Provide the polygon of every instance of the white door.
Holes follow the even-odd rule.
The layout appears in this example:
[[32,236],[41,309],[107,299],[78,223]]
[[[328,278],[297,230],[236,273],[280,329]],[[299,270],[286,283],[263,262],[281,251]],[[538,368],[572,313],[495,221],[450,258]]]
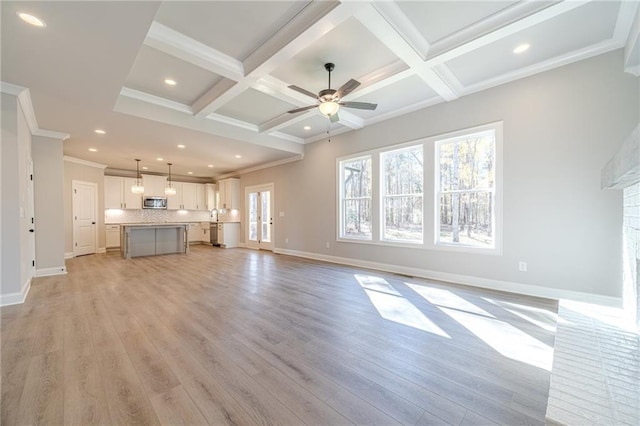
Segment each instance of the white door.
[[246,239],[248,248],[259,249],[273,250],[273,214],[274,204],[273,195],[274,193],[273,184],[268,184],[259,186],[249,187],[245,189],[246,194],[247,216],[247,237]]
[[93,254],[97,252],[97,185],[93,183],[74,181],[72,182],[73,200],[73,250],[74,256],[79,256],[89,254]]
[[27,269],[29,279],[35,275],[35,235],[34,200],[33,164],[32,160],[29,158],[28,163],[27,192],[27,208],[26,217],[28,221],[28,229],[29,233],[27,239],[28,258],[23,260],[28,262]]

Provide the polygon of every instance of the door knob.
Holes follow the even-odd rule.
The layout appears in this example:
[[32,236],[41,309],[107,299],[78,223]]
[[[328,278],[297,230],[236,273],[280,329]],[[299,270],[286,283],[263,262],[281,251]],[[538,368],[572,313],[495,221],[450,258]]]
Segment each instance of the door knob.
[[92,222],[91,224],[96,224],[96,222]]
[[34,229],[29,229],[29,232],[33,233],[34,231]]

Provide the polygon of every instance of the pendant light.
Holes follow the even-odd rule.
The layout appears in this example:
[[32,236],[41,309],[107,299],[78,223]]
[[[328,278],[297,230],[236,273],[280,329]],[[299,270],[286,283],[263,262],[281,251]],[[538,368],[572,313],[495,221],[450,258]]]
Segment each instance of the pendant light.
[[131,192],[135,194],[143,194],[144,192],[144,188],[141,184],[140,179],[141,181],[141,177],[139,169],[139,165],[140,159],[136,159],[134,160],[138,163],[137,164],[136,184],[131,186]]
[[168,185],[165,188],[165,195],[176,195],[176,188],[172,186],[171,173],[171,169],[172,163],[168,163],[166,164],[170,167],[169,168]]

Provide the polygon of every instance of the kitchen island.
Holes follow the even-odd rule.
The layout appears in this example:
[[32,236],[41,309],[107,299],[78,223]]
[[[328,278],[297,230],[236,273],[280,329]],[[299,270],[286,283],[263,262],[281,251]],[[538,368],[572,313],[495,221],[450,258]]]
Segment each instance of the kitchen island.
[[121,251],[123,258],[130,259],[131,257],[161,255],[163,254],[182,253],[187,254],[189,250],[188,229],[190,224],[186,223],[140,223],[136,224],[123,224],[121,227],[122,238]]

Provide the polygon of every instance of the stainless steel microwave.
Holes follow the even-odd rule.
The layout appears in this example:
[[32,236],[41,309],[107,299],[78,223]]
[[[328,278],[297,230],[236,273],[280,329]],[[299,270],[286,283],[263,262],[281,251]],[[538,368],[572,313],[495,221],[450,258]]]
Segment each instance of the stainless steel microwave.
[[143,201],[142,205],[143,209],[167,209],[167,197],[143,197]]

